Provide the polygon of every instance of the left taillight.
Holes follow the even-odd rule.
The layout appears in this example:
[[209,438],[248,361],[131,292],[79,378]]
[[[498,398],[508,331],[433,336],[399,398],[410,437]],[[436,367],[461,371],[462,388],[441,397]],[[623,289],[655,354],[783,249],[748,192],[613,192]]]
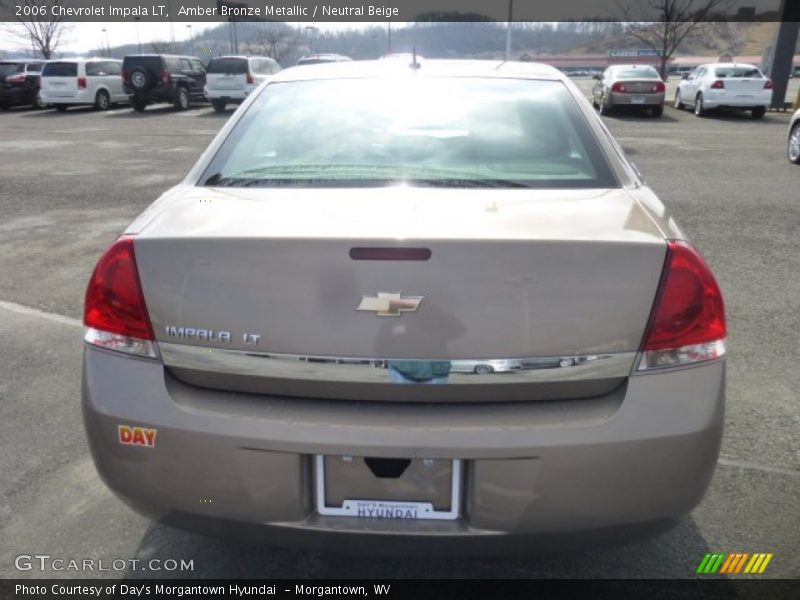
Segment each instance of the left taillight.
[[7,76],[5,80],[8,83],[23,83],[26,79],[26,75],[23,73],[20,73]]
[[689,243],[670,240],[662,279],[641,349],[638,371],[685,365],[719,358],[725,354],[726,324],[723,297],[710,269],[699,253]]
[[84,340],[93,345],[120,352],[153,358],[159,357],[139,277],[135,256],[134,241],[131,236],[122,236],[112,244],[99,260],[91,276],[86,292],[84,314],[84,324],[87,329]]

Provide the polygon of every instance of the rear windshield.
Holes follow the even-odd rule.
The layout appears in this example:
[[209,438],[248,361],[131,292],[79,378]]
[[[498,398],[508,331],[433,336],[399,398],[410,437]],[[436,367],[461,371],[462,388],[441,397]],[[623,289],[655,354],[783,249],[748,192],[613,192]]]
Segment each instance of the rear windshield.
[[751,66],[736,66],[734,67],[719,67],[715,69],[715,76],[719,78],[762,78],[763,76],[758,68]]
[[616,73],[619,78],[630,78],[653,79],[660,79],[659,73],[653,68],[647,68],[627,69],[621,70]]
[[65,77],[77,77],[78,63],[70,62],[51,62],[44,65],[42,72],[42,76]]
[[142,66],[155,72],[160,72],[163,67],[162,58],[159,56],[129,56],[124,58],[123,62],[123,66],[127,71],[137,66]]
[[445,187],[618,187],[594,136],[571,94],[561,82],[478,78],[350,79],[289,82],[268,85],[234,129],[201,179],[206,185],[221,186],[363,185],[372,186],[400,184]]
[[22,63],[7,63],[0,63],[0,76],[5,76],[20,72],[23,70],[24,64]]
[[210,62],[207,69],[207,73],[212,74],[243,74],[247,73],[247,60],[242,58],[216,58]]

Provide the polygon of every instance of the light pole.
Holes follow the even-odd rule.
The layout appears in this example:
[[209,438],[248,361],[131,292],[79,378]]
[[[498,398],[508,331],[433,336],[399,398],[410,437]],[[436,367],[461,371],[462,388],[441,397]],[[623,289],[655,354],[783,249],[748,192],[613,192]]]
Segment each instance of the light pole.
[[137,40],[138,52],[140,54],[142,54],[142,48],[139,30],[139,23],[140,17],[134,17],[136,36]]
[[317,33],[318,28],[314,26],[306,26],[305,28],[309,33],[309,54],[314,54],[313,45],[313,36]]
[[510,61],[511,49],[512,29],[513,7],[513,0],[509,0],[508,13],[508,20],[506,36],[505,61]]
[[195,53],[194,46],[194,42],[192,32],[192,25],[187,23],[186,28],[187,28],[189,37],[191,53],[193,56]]
[[110,52],[110,47],[108,35],[107,30],[106,28],[102,28],[101,31],[102,31],[105,44],[105,47],[104,52],[107,57],[110,57],[111,53]]

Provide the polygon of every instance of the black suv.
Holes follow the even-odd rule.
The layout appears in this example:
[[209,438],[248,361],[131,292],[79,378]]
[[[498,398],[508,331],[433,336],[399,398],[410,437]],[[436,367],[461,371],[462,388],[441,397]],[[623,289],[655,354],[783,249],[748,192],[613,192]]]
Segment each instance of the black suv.
[[45,108],[39,97],[40,85],[40,76],[44,61],[28,60],[0,60],[0,110],[5,110],[14,105],[31,105],[37,108]]
[[150,54],[125,56],[122,67],[122,75],[125,92],[129,95],[133,109],[142,112],[149,103],[172,103],[178,111],[187,109],[192,101],[204,101],[204,89],[206,78],[206,67],[198,57]]

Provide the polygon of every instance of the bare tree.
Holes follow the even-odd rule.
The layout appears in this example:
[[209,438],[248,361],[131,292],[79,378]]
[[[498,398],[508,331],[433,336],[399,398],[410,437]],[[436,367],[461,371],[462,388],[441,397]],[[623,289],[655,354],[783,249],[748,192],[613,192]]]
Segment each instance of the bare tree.
[[294,29],[283,23],[267,23],[262,27],[260,27],[251,35],[246,44],[246,49],[248,53],[255,54],[263,54],[270,57],[279,62],[288,55],[294,52],[299,47],[300,42]]
[[48,61],[52,57],[62,40],[62,36],[68,31],[69,27],[65,17],[58,15],[59,11],[51,9],[68,4],[63,0],[21,0],[16,3],[23,8],[22,12],[29,14],[25,16],[18,16],[16,22],[6,22],[0,24],[1,29],[10,35],[25,41],[30,46],[34,56],[40,56]]
[[[691,34],[700,34],[706,27],[710,18],[729,7],[731,0],[643,0],[636,3],[638,12],[634,14],[629,8],[621,8],[627,20],[623,31],[656,52],[660,60],[660,73],[662,78],[666,78],[668,63],[682,42]],[[656,21],[651,19],[657,17]]]
[[172,42],[160,40],[152,40],[149,44],[151,51],[155,54],[171,54],[174,50],[174,46]]

